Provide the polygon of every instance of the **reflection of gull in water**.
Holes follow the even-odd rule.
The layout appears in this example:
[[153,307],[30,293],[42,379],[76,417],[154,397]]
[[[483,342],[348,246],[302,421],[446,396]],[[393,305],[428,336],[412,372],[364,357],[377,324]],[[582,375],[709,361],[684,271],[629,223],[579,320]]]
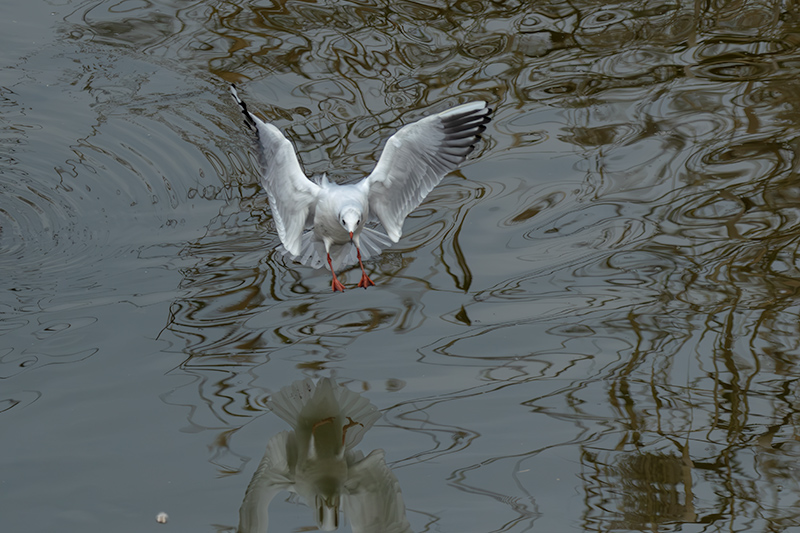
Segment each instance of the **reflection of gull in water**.
[[375,450],[365,457],[361,452],[352,450],[380,416],[376,408],[361,396],[325,378],[315,386],[310,379],[296,382],[277,393],[269,403],[273,411],[292,426],[293,431],[284,431],[272,438],[247,490],[240,512],[239,533],[267,532],[269,502],[283,489],[299,494],[315,511],[315,518],[319,528],[328,531],[337,529],[339,524],[339,507],[341,503],[354,533],[411,533],[398,482],[385,463],[383,450]]
[[[256,133],[261,171],[261,182],[269,197],[270,206],[277,231],[285,249],[296,261],[318,268],[327,262],[332,274],[332,290],[344,290],[334,271],[338,266],[358,263],[362,272],[359,288],[375,285],[365,272],[362,260],[379,253],[384,248],[399,241],[404,221],[446,174],[456,169],[470,154],[489,120],[490,111],[486,102],[476,101],[454,107],[405,126],[390,137],[372,173],[357,184],[336,185],[323,176],[319,183],[311,182],[303,172],[291,143],[276,127],[263,121],[248,111],[246,104],[238,97],[235,87],[231,86],[233,96],[244,114],[246,124]],[[365,227],[373,219],[380,222],[387,234]]]

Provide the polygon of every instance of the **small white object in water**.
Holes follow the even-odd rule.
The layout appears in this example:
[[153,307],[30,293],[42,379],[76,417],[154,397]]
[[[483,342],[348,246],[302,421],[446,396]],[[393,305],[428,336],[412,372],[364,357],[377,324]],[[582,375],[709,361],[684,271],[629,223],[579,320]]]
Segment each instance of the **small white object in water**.
[[157,522],[163,524],[167,523],[168,519],[168,516],[166,512],[161,512],[157,514],[156,519]]

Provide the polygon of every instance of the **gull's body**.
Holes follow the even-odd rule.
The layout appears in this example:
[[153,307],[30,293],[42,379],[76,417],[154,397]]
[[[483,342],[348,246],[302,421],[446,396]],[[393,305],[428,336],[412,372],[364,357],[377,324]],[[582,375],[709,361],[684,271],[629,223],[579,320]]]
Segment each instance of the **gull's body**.
[[[447,173],[455,169],[471,152],[490,119],[490,110],[485,102],[477,101],[458,106],[407,125],[390,137],[372,173],[356,184],[340,185],[330,182],[324,175],[318,184],[309,180],[303,172],[291,142],[274,126],[250,113],[232,85],[231,92],[244,113],[246,124],[257,133],[262,186],[266,190],[278,233],[286,252],[299,262],[319,268],[326,262],[332,271],[332,290],[344,290],[334,271],[338,266],[358,262],[363,273],[358,287],[375,285],[365,272],[362,261],[400,240],[404,220],[422,201]],[[365,225],[372,220],[378,220],[386,232],[382,233]]]

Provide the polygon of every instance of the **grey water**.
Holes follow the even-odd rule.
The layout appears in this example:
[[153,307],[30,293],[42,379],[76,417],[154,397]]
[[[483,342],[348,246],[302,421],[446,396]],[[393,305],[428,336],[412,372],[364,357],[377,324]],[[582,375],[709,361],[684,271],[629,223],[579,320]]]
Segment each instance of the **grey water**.
[[[272,394],[298,379],[332,377],[376,406],[382,415],[359,444],[364,454],[380,448],[402,492],[409,524],[417,532],[786,531],[799,527],[800,398],[800,178],[800,5],[775,1],[618,2],[348,1],[279,0],[262,2],[10,0],[0,5],[0,375],[0,530],[12,532],[235,531],[246,489],[271,437],[288,428],[267,406]],[[331,294],[329,273],[294,264],[282,255],[246,130],[226,88],[235,82],[251,107],[293,139],[306,171],[352,182],[370,171],[384,139],[402,125],[467,100],[486,99],[495,111],[482,143],[460,170],[446,177],[406,222],[402,240],[366,266],[377,287]],[[269,506],[270,531],[315,530],[313,512],[285,493]],[[350,288],[361,274],[357,267],[341,275]]]

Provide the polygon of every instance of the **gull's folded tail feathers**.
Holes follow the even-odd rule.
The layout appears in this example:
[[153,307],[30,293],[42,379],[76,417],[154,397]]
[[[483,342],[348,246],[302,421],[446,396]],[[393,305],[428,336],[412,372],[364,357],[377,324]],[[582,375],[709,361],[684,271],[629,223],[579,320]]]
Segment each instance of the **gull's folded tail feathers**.
[[[290,257],[293,261],[315,268],[327,267],[327,257],[324,245],[322,241],[315,240],[312,229],[304,233],[301,242],[300,254],[292,255],[283,245],[278,248],[279,252]],[[382,250],[391,246],[392,242],[387,235],[377,230],[365,227],[361,232],[360,239],[362,262],[380,254]],[[330,253],[334,269],[338,270],[343,267],[358,264],[356,247],[350,242],[342,244],[332,244]]]

